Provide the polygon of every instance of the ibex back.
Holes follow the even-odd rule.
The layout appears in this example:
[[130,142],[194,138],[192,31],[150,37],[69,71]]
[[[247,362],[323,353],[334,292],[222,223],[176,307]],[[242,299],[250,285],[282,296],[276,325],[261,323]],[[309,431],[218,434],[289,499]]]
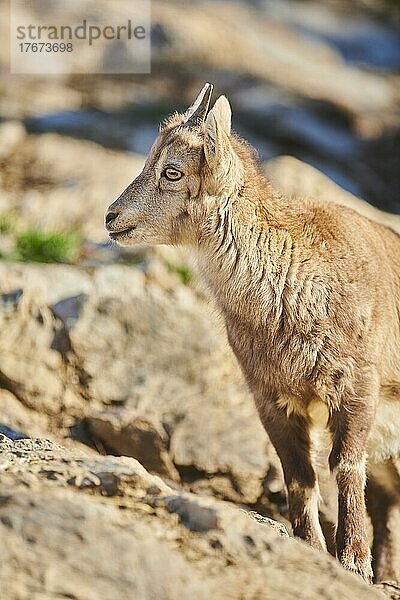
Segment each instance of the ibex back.
[[399,502],[400,482],[392,461],[400,453],[400,238],[396,233],[342,206],[301,198],[285,198],[273,190],[263,174],[251,146],[231,132],[231,109],[224,95],[209,109],[212,86],[207,83],[186,114],[173,114],[162,126],[141,173],[109,208],[105,221],[110,237],[121,245],[167,244],[191,246],[197,256],[200,273],[213,294],[225,320],[229,341],[253,394],[260,418],[282,461],[294,534],[308,541],[316,549],[326,548],[318,516],[318,485],[310,433],[318,421],[331,433],[330,469],[336,473],[338,500],[337,555],[343,566],[370,581],[372,575],[370,553],[366,530],[365,489],[367,456],[370,476],[367,491],[374,529],[375,579],[395,578],[391,556],[392,542],[386,521]]

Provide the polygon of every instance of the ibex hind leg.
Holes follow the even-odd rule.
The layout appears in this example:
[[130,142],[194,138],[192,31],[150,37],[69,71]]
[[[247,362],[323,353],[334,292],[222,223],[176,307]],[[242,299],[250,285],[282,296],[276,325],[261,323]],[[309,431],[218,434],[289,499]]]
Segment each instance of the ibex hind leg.
[[349,401],[332,415],[330,426],[332,432],[333,444],[329,460],[331,470],[335,472],[338,489],[338,523],[336,535],[336,544],[337,556],[344,567],[360,575],[368,582],[372,581],[371,557],[366,527],[365,486],[366,476],[366,454],[367,438],[374,415],[374,401],[370,399],[357,397],[357,401],[353,407]]
[[373,539],[372,554],[373,560],[374,582],[393,582],[400,583],[400,537],[398,533],[400,522],[400,476],[398,468],[392,458],[382,462],[368,465],[368,478],[366,490],[367,507],[373,528]]

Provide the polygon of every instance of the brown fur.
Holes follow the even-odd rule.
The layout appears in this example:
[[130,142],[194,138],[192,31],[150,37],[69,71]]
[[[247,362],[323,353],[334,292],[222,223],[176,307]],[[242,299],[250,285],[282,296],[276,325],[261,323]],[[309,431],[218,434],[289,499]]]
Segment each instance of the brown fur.
[[[200,273],[212,292],[225,320],[229,341],[253,393],[260,418],[282,462],[289,497],[290,515],[294,532],[319,550],[326,546],[318,520],[318,480],[313,462],[312,433],[320,406],[327,412],[324,424],[331,433],[332,445],[329,463],[337,478],[339,505],[336,552],[343,565],[368,580],[371,576],[370,556],[365,527],[366,516],[364,495],[367,451],[371,452],[375,465],[400,453],[400,236],[345,207],[302,198],[287,199],[271,188],[261,171],[252,148],[230,131],[230,109],[228,101],[221,96],[206,117],[211,88],[204,87],[195,105],[184,115],[174,115],[164,124],[141,173],[111,206],[107,226],[111,237],[121,244],[166,244],[185,245],[196,251]],[[382,526],[375,522],[377,579],[394,570],[383,557]],[[164,169],[168,164],[183,173],[179,181],[167,181]],[[389,491],[388,511],[399,495]]]

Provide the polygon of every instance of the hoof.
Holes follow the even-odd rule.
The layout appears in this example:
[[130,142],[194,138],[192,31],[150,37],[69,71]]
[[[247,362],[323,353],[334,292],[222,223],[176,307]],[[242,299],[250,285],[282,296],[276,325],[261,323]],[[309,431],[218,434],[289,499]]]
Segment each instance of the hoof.
[[364,581],[368,583],[372,583],[373,577],[373,573],[371,565],[371,558],[369,550],[366,557],[364,552],[362,556],[360,556],[353,552],[345,553],[341,557],[340,561],[342,565],[345,569],[354,573],[362,577]]

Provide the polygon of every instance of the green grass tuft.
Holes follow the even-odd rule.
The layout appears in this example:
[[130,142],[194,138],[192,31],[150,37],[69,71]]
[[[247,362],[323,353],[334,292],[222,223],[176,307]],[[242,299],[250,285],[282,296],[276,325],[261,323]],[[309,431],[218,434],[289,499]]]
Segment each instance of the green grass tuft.
[[25,262],[56,263],[66,263],[71,262],[75,259],[81,243],[81,237],[75,233],[57,232],[45,232],[39,229],[32,228],[21,233],[16,236],[15,245],[15,259]]
[[192,272],[187,266],[183,265],[175,265],[167,261],[166,260],[166,265],[169,271],[177,274],[180,278],[183,284],[188,285],[192,282],[193,278],[193,274]]
[[10,233],[13,229],[13,224],[10,215],[6,214],[2,214],[1,216],[0,214],[0,234],[5,234]]

